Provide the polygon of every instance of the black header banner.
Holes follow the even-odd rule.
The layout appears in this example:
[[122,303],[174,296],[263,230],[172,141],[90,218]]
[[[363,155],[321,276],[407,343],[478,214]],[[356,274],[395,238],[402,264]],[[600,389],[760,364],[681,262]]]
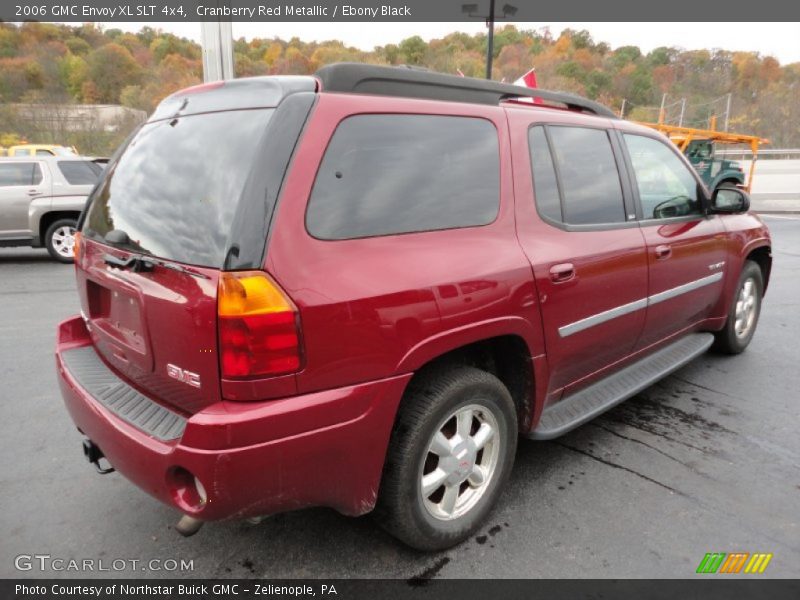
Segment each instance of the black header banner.
[[[490,0],[351,0],[343,2],[319,0],[56,0],[1,0],[0,5],[0,20],[15,22],[28,20],[67,22],[170,22],[214,20],[281,22],[465,22],[487,19],[490,9]],[[494,11],[496,21],[517,22],[572,21],[621,22],[665,21],[708,22],[710,27],[721,26],[718,22],[753,21],[800,21],[800,3],[786,0],[726,0],[650,2],[639,0],[572,0],[566,3],[525,0],[495,0]]]

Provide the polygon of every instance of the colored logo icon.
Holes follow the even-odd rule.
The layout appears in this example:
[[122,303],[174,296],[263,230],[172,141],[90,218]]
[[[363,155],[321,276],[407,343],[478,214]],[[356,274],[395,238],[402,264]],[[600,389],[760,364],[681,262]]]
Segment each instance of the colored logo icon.
[[757,574],[764,573],[773,556],[773,553],[707,553],[697,568],[696,573],[701,574],[737,574],[741,573],[752,574]]

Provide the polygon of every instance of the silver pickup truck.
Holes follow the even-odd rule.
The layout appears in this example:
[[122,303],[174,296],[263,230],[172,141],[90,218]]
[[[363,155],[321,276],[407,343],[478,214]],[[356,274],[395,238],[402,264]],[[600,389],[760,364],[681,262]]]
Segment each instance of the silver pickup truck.
[[46,247],[53,258],[61,262],[72,263],[75,226],[87,198],[103,169],[101,162],[85,157],[34,156],[0,158],[0,246],[21,246]]

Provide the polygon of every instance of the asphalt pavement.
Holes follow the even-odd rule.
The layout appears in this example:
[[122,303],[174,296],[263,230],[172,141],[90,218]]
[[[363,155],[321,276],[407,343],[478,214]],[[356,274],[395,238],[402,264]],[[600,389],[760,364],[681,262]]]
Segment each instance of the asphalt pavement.
[[[800,325],[800,217],[766,216],[774,236],[774,267],[758,330],[748,351],[737,357],[706,355],[612,411],[560,439],[550,442],[521,441],[509,488],[481,531],[461,546],[439,554],[421,554],[408,549],[380,530],[369,517],[350,519],[323,508],[273,516],[257,525],[238,522],[210,523],[192,538],[182,538],[172,529],[178,515],[115,474],[101,476],[94,473],[81,456],[80,441],[59,397],[52,355],[56,322],[79,311],[72,268],[51,262],[44,251],[0,248],[0,440],[3,462],[0,490],[0,577],[71,577],[86,576],[155,577],[383,577],[409,579],[417,577],[562,577],[566,578],[691,577],[707,552],[766,552],[774,555],[763,577],[799,577],[800,573],[800,376],[797,368]],[[121,571],[83,572],[14,568],[19,555],[48,555],[52,558],[92,560],[109,568],[113,560],[142,561]],[[192,560],[194,569],[176,572],[143,567],[151,559]]]

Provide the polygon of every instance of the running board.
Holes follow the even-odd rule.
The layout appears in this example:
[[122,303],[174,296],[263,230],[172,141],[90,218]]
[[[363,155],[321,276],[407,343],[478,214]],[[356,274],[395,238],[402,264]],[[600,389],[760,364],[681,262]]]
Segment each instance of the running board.
[[546,408],[536,428],[528,434],[529,438],[543,440],[555,438],[583,424],[643,390],[689,362],[707,350],[713,344],[714,336],[709,333],[697,333],[686,336],[595,383],[577,392]]

